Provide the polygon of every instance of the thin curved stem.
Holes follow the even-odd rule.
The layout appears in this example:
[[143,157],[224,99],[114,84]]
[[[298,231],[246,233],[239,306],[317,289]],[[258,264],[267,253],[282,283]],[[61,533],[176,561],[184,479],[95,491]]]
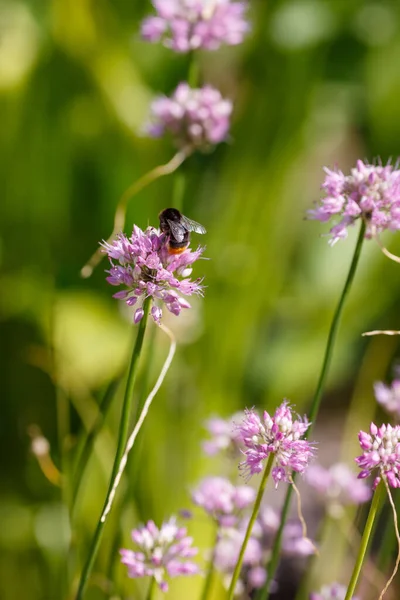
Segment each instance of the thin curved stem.
[[374,494],[362,537],[358,554],[351,578],[346,594],[345,600],[350,600],[353,596],[358,580],[368,545],[375,520],[378,511],[383,497],[384,490],[384,486],[383,482],[380,482]]
[[385,247],[381,241],[379,234],[378,233],[374,235],[379,247],[384,255],[390,259],[391,260],[397,263],[400,263],[400,257],[392,253]]
[[[323,361],[317,385],[309,413],[309,417],[311,422],[311,426],[305,434],[305,440],[309,437],[317,417],[333,353],[335,343],[344,305],[350,291],[358,265],[364,239],[366,226],[365,222],[361,221],[360,229],[357,241],[347,277],[337,306],[331,324],[328,337]],[[270,593],[270,585],[275,575],[279,560],[281,546],[284,527],[288,516],[293,490],[292,486],[288,486],[288,488],[281,514],[280,525],[274,541],[271,558],[267,570],[267,581],[264,587],[258,595],[258,598],[268,600]],[[293,473],[293,482],[296,478],[296,473]]]
[[[124,228],[127,206],[130,199],[155,180],[163,176],[171,174],[179,168],[179,167],[192,152],[192,148],[187,146],[177,152],[170,161],[165,164],[158,166],[151,170],[136,181],[128,188],[121,197],[117,206],[114,219],[114,224],[112,232],[106,241],[107,243],[111,243],[117,234]],[[99,247],[93,254],[87,262],[82,268],[80,273],[83,278],[89,278],[92,274],[94,269],[101,261],[104,255]]]
[[127,442],[115,475],[112,487],[108,495],[107,503],[105,505],[101,518],[101,522],[104,523],[111,509],[115,494],[127,462],[129,454],[134,445],[137,436],[141,428],[148,413],[151,403],[161,386],[172,362],[176,347],[176,342],[172,332],[166,327],[160,324],[160,328],[169,336],[171,342],[169,352],[155,385],[148,396],[135,426]]
[[[128,375],[123,404],[119,431],[117,448],[108,490],[102,512],[102,516],[109,502],[109,498],[113,490],[115,481],[128,436],[129,426],[129,422],[134,386],[138,369],[139,360],[142,348],[150,306],[151,299],[150,297],[145,300],[143,305],[144,315],[140,322],[138,331],[132,354]],[[97,525],[92,541],[88,556],[82,573],[78,590],[76,600],[82,600],[90,573],[92,569],[98,550],[103,532],[105,521],[100,518]]]
[[391,336],[396,335],[400,335],[400,331],[396,330],[374,330],[372,331],[364,332],[363,331],[362,336],[367,337],[365,336],[385,335]]
[[236,564],[228,592],[228,600],[232,600],[234,596],[236,586],[240,573],[246,548],[256,519],[258,514],[268,478],[271,471],[275,455],[274,453],[271,453],[268,458],[267,462],[257,495],[251,516],[249,521],[244,540],[242,544],[237,563]]

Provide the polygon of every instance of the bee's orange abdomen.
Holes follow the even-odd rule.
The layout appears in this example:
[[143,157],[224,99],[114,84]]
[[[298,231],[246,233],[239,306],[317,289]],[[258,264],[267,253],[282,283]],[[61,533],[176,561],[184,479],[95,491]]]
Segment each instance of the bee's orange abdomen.
[[172,245],[168,245],[168,253],[171,254],[180,254],[184,252],[187,246],[180,247],[176,248],[170,246]]

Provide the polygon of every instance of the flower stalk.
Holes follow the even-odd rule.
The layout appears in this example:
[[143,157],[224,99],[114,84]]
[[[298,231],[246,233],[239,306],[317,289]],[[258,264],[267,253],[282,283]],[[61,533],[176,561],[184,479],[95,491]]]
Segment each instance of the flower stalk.
[[148,588],[147,596],[147,600],[152,600],[153,598],[153,594],[155,587],[155,581],[154,577],[152,577]]
[[376,517],[383,499],[385,488],[384,483],[381,481],[378,485],[375,491],[361,541],[356,561],[348,588],[346,593],[345,600],[351,600],[357,584],[367,549]]
[[[102,515],[109,502],[109,498],[112,492],[122,456],[124,452],[129,432],[129,419],[131,411],[132,400],[134,387],[138,370],[139,360],[143,344],[146,327],[150,306],[151,298],[147,298],[143,305],[144,315],[140,322],[136,339],[134,346],[130,363],[125,392],[118,436],[118,442],[110,482],[103,509],[101,513]],[[78,590],[76,600],[83,600],[86,587],[99,547],[104,528],[105,520],[99,519],[85,565],[82,573]]]
[[[362,219],[357,241],[347,277],[336,309],[334,314],[329,333],[322,365],[316,389],[310,410],[309,417],[311,422],[311,426],[305,434],[305,438],[308,438],[316,421],[319,410],[324,389],[332,358],[334,347],[341,318],[345,302],[349,294],[352,285],[359,261],[366,230],[366,223]],[[289,485],[286,495],[281,514],[281,519],[279,528],[275,538],[271,557],[267,571],[267,581],[257,598],[268,600],[270,593],[270,584],[273,579],[277,569],[282,541],[283,530],[288,516],[293,490]],[[294,472],[293,479],[294,481],[296,476]]]
[[256,498],[251,516],[249,521],[244,540],[242,544],[237,563],[236,564],[228,592],[228,600],[232,600],[234,596],[236,586],[242,566],[244,556],[248,541],[251,535],[252,530],[259,511],[268,478],[270,474],[274,460],[276,454],[271,453],[268,458],[264,472]]
[[212,587],[214,577],[215,567],[215,560],[216,548],[218,540],[219,530],[218,522],[217,522],[213,541],[213,545],[206,576],[201,597],[201,600],[208,600]]

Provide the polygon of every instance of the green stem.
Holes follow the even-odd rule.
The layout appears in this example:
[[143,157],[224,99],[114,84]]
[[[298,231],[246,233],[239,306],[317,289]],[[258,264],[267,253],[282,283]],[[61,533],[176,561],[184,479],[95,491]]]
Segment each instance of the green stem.
[[152,600],[153,594],[155,587],[155,581],[154,577],[152,577],[149,585],[148,592],[146,598],[146,600]]
[[[118,437],[118,442],[109,487],[101,514],[102,515],[108,504],[109,498],[114,486],[115,479],[117,475],[120,461],[123,455],[129,432],[129,422],[134,386],[138,369],[139,359],[141,353],[150,305],[151,299],[150,297],[145,300],[143,305],[144,315],[140,322],[129,368],[123,404]],[[90,573],[92,569],[94,562],[100,543],[104,528],[105,522],[99,519],[92,541],[88,557],[83,570],[76,598],[76,600],[82,600]]]
[[[337,334],[344,305],[349,293],[355,274],[358,264],[364,239],[366,226],[365,222],[362,220],[356,245],[344,287],[334,314],[330,329],[326,346],[325,353],[319,378],[309,414],[311,425],[304,437],[307,439],[311,433],[317,417],[332,357]],[[270,593],[270,583],[273,579],[275,575],[279,560],[283,531],[289,511],[291,499],[293,492],[293,486],[289,485],[287,491],[281,515],[280,525],[274,541],[271,558],[267,570],[267,582],[258,595],[258,598],[268,600]],[[295,481],[295,472],[292,479]]]
[[232,600],[234,596],[236,586],[240,573],[247,544],[251,534],[255,520],[256,520],[266,485],[273,463],[275,456],[272,452],[269,456],[257,495],[252,513],[248,525],[237,563],[234,571],[228,593],[228,600]]
[[206,578],[201,597],[201,600],[207,600],[211,590],[213,581],[214,571],[215,555],[217,543],[218,539],[219,531],[218,523],[216,523],[216,529],[214,539],[212,552],[209,563]]
[[200,83],[200,68],[198,59],[194,51],[190,53],[188,72],[188,82],[191,88],[197,88]]
[[381,481],[375,491],[362,537],[358,554],[349,585],[346,593],[345,600],[350,600],[353,596],[361,570],[375,520],[377,514],[385,491],[384,483]]

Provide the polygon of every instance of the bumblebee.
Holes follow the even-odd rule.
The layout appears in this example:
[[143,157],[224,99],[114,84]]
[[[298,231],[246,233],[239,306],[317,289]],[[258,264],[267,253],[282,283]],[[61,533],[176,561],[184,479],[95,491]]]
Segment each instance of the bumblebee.
[[199,234],[205,234],[206,230],[202,225],[186,217],[180,213],[180,211],[174,208],[167,208],[160,212],[159,217],[161,231],[167,235],[167,247],[169,254],[180,254],[188,247],[190,240],[190,232],[195,232]]

